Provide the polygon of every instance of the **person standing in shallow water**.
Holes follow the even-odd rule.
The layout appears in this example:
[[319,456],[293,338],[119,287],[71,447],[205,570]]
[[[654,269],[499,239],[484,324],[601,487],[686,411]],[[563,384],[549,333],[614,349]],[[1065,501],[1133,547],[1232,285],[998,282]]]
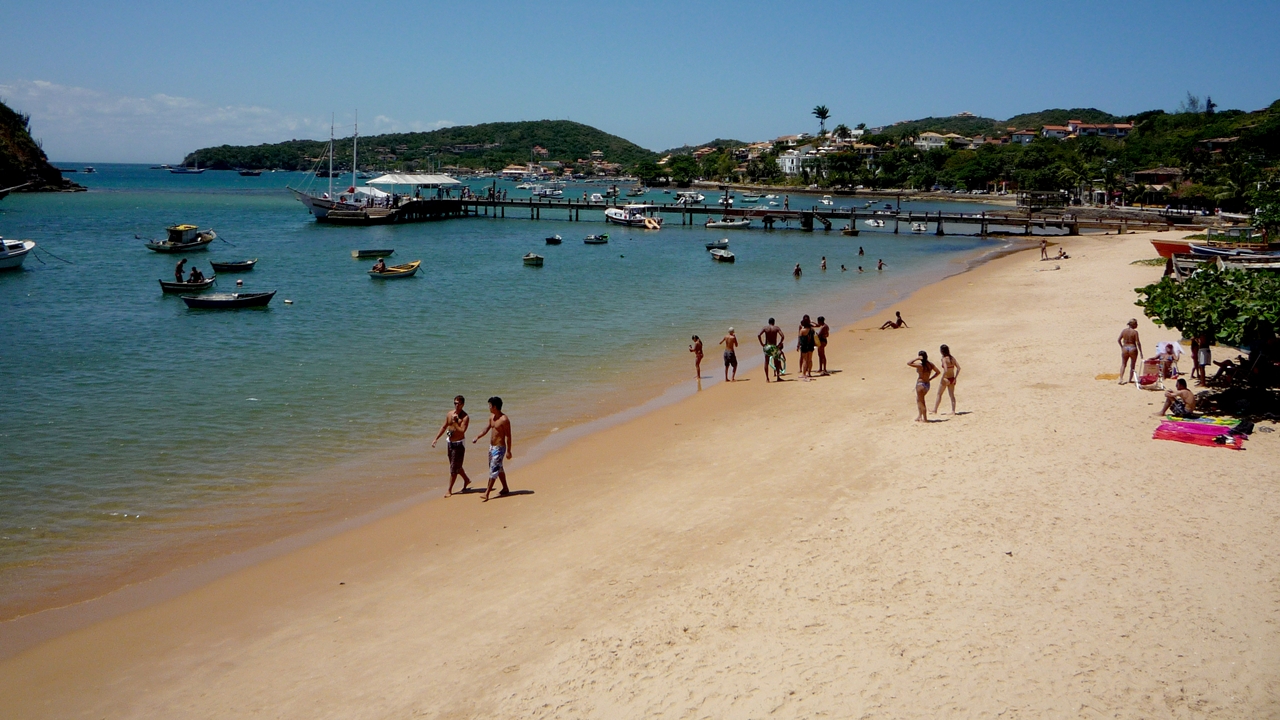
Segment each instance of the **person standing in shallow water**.
[[918,414],[916,422],[928,422],[928,413],[926,397],[929,391],[931,381],[940,374],[938,367],[928,360],[927,352],[920,350],[916,359],[909,362],[909,366],[917,369],[918,377],[915,387]]
[[447,414],[443,425],[431,445],[433,449],[442,435],[448,432],[447,445],[447,453],[450,469],[450,481],[446,497],[452,496],[456,479],[460,474],[464,482],[463,491],[467,490],[471,482],[463,467],[465,455],[465,433],[468,429],[470,420],[469,414],[464,411],[465,399],[461,394],[454,398],[454,409]]
[[941,357],[941,374],[940,385],[933,412],[937,415],[941,403],[944,390],[949,394],[951,405],[951,414],[956,415],[956,404],[954,389],[961,369],[957,360],[951,355],[948,345],[944,344],[940,346]]
[[802,276],[802,271],[801,266],[798,262],[793,270],[793,277],[799,280]]
[[502,412],[503,400],[499,397],[495,396],[488,399],[490,414],[489,425],[473,440],[473,444],[492,431],[489,450],[489,463],[490,467],[488,484],[483,500],[487,502],[493,489],[495,480],[500,481],[502,488],[498,496],[510,495],[504,468],[504,459],[513,459],[512,448],[513,444],[510,419]]
[[694,353],[695,357],[695,377],[700,380],[700,365],[704,357],[703,344],[698,335],[692,335],[692,343],[689,347],[689,352]]

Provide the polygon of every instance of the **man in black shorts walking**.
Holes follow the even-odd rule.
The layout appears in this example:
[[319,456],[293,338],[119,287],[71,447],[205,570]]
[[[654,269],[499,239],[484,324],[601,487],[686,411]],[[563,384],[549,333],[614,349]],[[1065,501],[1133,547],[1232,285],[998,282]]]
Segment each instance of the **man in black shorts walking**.
[[434,448],[442,435],[448,432],[447,445],[447,453],[450,469],[450,481],[446,497],[451,496],[456,479],[460,474],[464,481],[463,492],[470,486],[470,480],[463,467],[463,463],[465,455],[465,433],[469,426],[470,416],[464,411],[465,399],[462,395],[457,395],[454,400],[454,409],[447,414],[443,425],[430,447]]

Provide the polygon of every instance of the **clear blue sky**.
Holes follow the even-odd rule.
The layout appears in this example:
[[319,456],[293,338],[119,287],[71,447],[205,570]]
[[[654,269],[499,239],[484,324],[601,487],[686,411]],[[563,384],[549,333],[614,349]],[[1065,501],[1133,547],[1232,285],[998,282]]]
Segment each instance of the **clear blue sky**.
[[817,129],[809,110],[827,104],[835,122],[876,124],[967,111],[998,118],[1051,107],[1095,107],[1119,114],[1176,107],[1188,91],[1211,96],[1223,108],[1259,109],[1280,97],[1280,2],[837,3],[585,2],[264,2],[3,3],[0,7],[0,97],[33,117],[33,130],[53,160],[173,162],[195,147],[327,136],[330,112],[347,124],[358,108],[362,134],[494,121],[566,118],[586,123],[656,150],[723,137],[752,140]]

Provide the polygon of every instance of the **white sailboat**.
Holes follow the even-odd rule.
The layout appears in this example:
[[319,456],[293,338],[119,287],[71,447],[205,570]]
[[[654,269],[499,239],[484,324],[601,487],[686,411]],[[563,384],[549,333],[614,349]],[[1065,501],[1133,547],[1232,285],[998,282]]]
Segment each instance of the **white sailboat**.
[[[334,127],[331,119],[331,137],[327,152],[328,160],[328,191],[320,195],[308,191],[288,187],[298,201],[302,203],[317,220],[323,220],[331,210],[350,211],[360,210],[360,206],[352,202],[348,202],[343,199],[335,199],[333,183]],[[358,121],[353,127],[353,152],[351,188],[356,187],[358,161]],[[309,173],[308,177],[315,177],[314,171]]]

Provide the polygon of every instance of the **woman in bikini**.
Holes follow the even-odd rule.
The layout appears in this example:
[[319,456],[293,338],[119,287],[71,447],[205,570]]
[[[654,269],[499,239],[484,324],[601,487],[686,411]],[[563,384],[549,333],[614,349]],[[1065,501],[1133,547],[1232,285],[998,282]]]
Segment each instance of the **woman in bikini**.
[[917,358],[907,364],[918,371],[918,377],[915,387],[918,413],[917,422],[928,422],[926,396],[929,391],[931,381],[941,373],[935,364],[929,361],[926,351],[920,350]]
[[954,389],[961,367],[951,354],[947,345],[940,345],[941,358],[940,362],[942,374],[939,390],[935,403],[934,414],[938,413],[944,390],[949,394],[953,415],[956,414],[956,402],[954,394]]
[[800,354],[800,368],[802,379],[809,381],[812,377],[812,359],[816,344],[816,333],[809,316],[804,315],[799,328],[797,348]]

